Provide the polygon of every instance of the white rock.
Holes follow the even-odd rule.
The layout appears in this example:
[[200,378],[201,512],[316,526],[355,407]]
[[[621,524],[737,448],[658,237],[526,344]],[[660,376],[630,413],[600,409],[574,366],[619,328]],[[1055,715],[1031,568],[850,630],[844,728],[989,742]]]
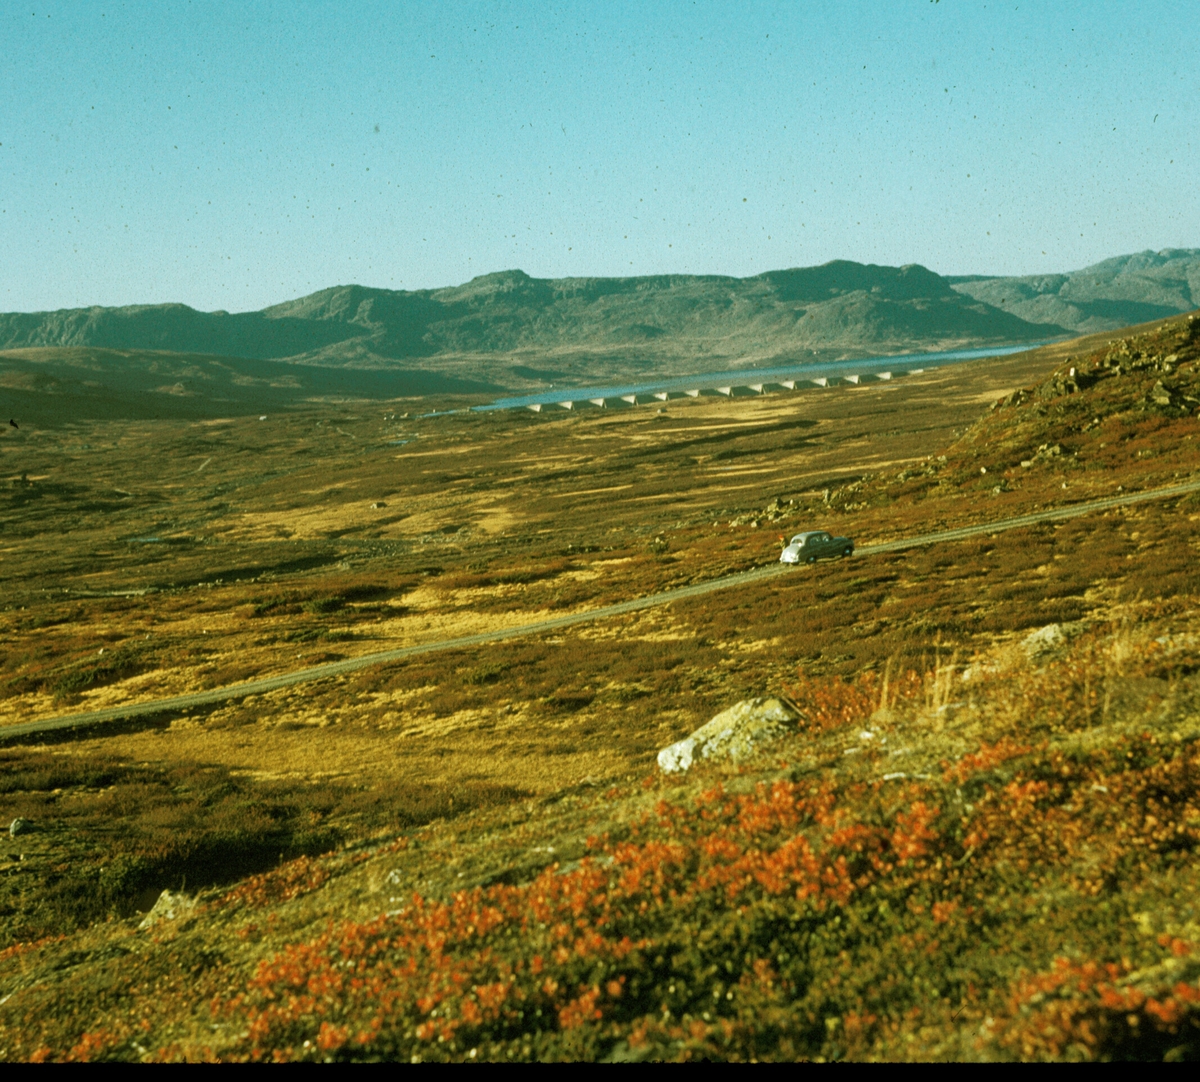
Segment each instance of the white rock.
[[684,739],[661,750],[658,756],[658,765],[664,773],[686,772],[697,760],[725,758],[738,762],[757,752],[762,746],[780,738],[795,729],[799,716],[794,708],[777,698],[758,698],[741,702],[718,715]]
[[1061,625],[1054,623],[1041,628],[1027,635],[1022,642],[1022,646],[1030,658],[1035,658],[1052,650],[1063,643],[1065,637]]
[[147,929],[164,920],[181,920],[191,916],[197,908],[197,899],[180,892],[172,892],[164,889],[154,905],[139,924],[139,929]]
[[10,837],[14,838],[22,834],[30,832],[33,828],[33,823],[28,819],[21,817],[16,817],[11,822],[9,828]]

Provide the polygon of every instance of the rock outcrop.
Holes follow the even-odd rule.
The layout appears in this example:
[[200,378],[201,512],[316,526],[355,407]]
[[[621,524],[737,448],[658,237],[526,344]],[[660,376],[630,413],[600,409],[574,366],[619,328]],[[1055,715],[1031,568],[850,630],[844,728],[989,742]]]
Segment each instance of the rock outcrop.
[[1057,622],[1045,626],[1030,633],[1023,639],[1021,645],[1028,657],[1032,660],[1036,660],[1053,651],[1064,643],[1065,639],[1063,628]]
[[150,928],[163,921],[184,921],[193,916],[198,904],[197,898],[180,892],[174,892],[164,889],[153,906],[145,915],[138,928],[144,930]]
[[795,730],[800,715],[791,705],[777,698],[756,698],[741,702],[717,715],[686,738],[663,749],[658,755],[658,765],[664,773],[685,773],[695,761],[723,759],[738,762],[756,753],[764,746]]
[[10,837],[14,838],[22,834],[29,833],[34,829],[34,825],[31,820],[21,817],[16,817],[11,822],[9,826],[9,833]]

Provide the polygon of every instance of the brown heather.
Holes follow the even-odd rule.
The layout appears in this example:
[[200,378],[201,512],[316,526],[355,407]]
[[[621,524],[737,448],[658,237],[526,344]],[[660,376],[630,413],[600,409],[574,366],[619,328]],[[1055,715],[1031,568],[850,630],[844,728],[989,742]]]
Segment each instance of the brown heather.
[[[493,1059],[1192,1059],[1200,1055],[1200,926],[1195,909],[1200,812],[1200,598],[1194,573],[1200,501],[1188,496],[975,539],[803,569],[774,582],[538,638],[422,658],[173,718],[0,751],[0,811],[41,828],[11,839],[0,870],[0,1056],[6,1059]],[[872,388],[587,417],[457,416],[420,423],[416,444],[389,448],[392,427],[325,411],[174,431],[150,425],[33,432],[9,491],[4,652],[5,720],[165,694],[634,596],[772,559],[780,536],[815,522],[869,543],[1195,477],[1197,324],[1182,320]],[[740,769],[706,766],[677,781],[654,772],[653,753],[740,697],[788,693],[804,714],[800,732]],[[138,931],[139,915],[162,887],[198,895],[193,916]],[[1032,657],[1021,639],[1053,622],[1063,638]]]

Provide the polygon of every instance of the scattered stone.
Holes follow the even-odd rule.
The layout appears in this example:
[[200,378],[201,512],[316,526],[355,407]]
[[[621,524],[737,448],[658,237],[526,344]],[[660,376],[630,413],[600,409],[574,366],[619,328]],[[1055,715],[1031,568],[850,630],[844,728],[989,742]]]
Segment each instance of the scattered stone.
[[[734,527],[748,525],[752,528],[756,528],[765,523],[773,523],[790,517],[800,510],[800,506],[794,498],[775,497],[762,512],[749,512],[730,519],[729,526]],[[824,496],[828,503],[828,490]]]
[[1030,659],[1035,659],[1051,651],[1061,645],[1065,638],[1063,630],[1060,624],[1054,623],[1041,628],[1027,635],[1021,645]]
[[749,757],[765,745],[795,730],[799,715],[793,707],[777,698],[757,698],[741,702],[718,715],[684,739],[661,750],[658,756],[658,765],[664,773],[686,772],[694,762],[700,759],[727,759],[737,762]]
[[11,822],[9,828],[9,833],[10,837],[14,838],[20,835],[29,833],[34,830],[34,825],[32,821],[26,818],[20,817],[16,817]]
[[139,926],[139,930],[145,930],[163,921],[181,921],[192,916],[198,905],[197,899],[180,892],[173,892],[164,889],[153,906],[145,915]]
[[960,676],[962,682],[967,683],[981,679],[984,676],[996,672],[996,665],[986,664],[978,662],[969,665],[964,669]]

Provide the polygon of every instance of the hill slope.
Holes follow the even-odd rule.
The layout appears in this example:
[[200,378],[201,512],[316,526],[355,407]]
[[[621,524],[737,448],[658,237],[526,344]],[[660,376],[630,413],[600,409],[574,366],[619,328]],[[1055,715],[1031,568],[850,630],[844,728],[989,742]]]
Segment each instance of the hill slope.
[[1163,318],[1195,308],[1200,302],[1200,249],[1164,249],[1114,257],[1078,271],[1062,274],[994,278],[974,277],[949,278],[954,290],[1034,323],[1054,323],[1081,333],[1094,333]]
[[[274,695],[151,730],[0,752],[4,815],[31,820],[8,842],[0,902],[0,1058],[7,1060],[840,1060],[1187,1059],[1200,1055],[1200,606],[1195,590],[1196,496],[1001,535],[801,569],[735,597],[631,619],[613,636],[591,633],[368,672],[291,698]],[[793,523],[815,516],[863,538],[934,521],[971,522],[1191,474],[1200,378],[1200,320],[1179,319],[1117,342],[1076,342],[953,439],[824,493],[801,483]],[[708,517],[670,531],[667,550],[570,546],[561,532],[491,564],[479,542],[466,547],[452,578],[421,549],[421,571],[376,563],[331,583],[217,578],[192,591],[83,605],[41,588],[1,615],[27,666],[70,648],[95,667],[97,631],[130,669],[138,657],[116,629],[178,665],[195,642],[152,642],[188,612],[210,642],[239,624],[255,639],[325,621],[328,631],[375,626],[385,599],[426,605],[438,579],[472,620],[540,597],[557,610],[592,600],[568,589],[629,588],[638,574],[688,574],[697,552],[752,555],[778,528],[715,526]],[[666,415],[615,415],[628,476],[643,475],[656,428],[680,490],[705,417],[723,427],[721,451],[794,447],[795,427],[767,426],[758,400],[681,403]],[[482,469],[504,467],[504,440],[524,457],[545,420],[458,415],[421,428],[419,461],[385,467],[456,502],[459,480],[495,493]],[[321,496],[308,477],[275,468],[299,449],[280,425],[186,433],[191,455],[216,458],[197,500],[229,500],[238,519],[268,491],[247,489],[250,470],[307,512]],[[794,731],[739,765],[708,759],[680,777],[653,768],[656,734],[675,741],[720,706],[762,691],[790,694],[802,716]],[[100,511],[30,478],[9,489],[8,535],[74,520],[58,547],[99,548],[79,527]],[[224,533],[163,489],[138,520],[183,518],[206,539]],[[318,466],[344,493],[370,460],[357,450]],[[269,769],[229,768],[215,750],[269,744]],[[71,482],[98,486],[120,462],[111,455],[77,459]],[[882,397],[913,392],[884,386],[853,389],[860,433]],[[176,493],[180,450],[141,443]],[[567,415],[556,422],[560,445],[584,429],[593,448],[598,426]],[[557,467],[533,483],[583,497]],[[603,768],[553,766],[589,746]],[[621,500],[648,527],[662,502]],[[414,771],[422,739],[441,765]],[[538,760],[538,775],[514,772],[517,755]],[[212,675],[209,645],[193,662]],[[843,680],[821,668],[850,663]],[[438,442],[456,465],[437,465]]]
[[632,278],[535,279],[518,270],[489,274],[457,287],[409,292],[341,285],[254,313],[202,312],[177,304],[0,315],[0,349],[59,346],[200,353],[259,360],[282,359],[327,366],[392,367],[398,361],[516,387],[530,378],[530,362],[550,367],[532,372],[548,379],[689,373],[711,367],[1031,342],[1064,334],[1061,327],[1036,325],[951,288],[948,280],[916,264],[898,268],[837,261],[822,266],[772,272],[746,279],[712,276],[663,276]]
[[272,411],[307,401],[338,399],[391,399],[410,396],[487,394],[498,388],[397,364],[386,371],[308,365],[197,353],[62,346],[14,349],[0,353],[0,401],[5,412],[41,426],[86,418],[198,418]]

